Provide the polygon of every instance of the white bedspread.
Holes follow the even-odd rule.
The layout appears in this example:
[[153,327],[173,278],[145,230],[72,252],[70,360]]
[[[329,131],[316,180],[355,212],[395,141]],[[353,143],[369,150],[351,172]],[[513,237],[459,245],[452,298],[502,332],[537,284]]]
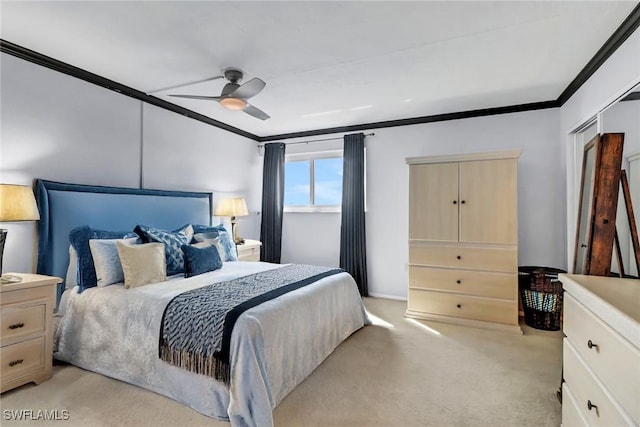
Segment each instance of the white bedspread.
[[345,339],[369,321],[353,278],[345,273],[331,276],[248,310],[240,316],[233,331],[230,350],[231,378],[229,387],[213,378],[183,370],[161,361],[158,356],[159,331],[164,308],[173,297],[183,291],[282,266],[274,264],[254,262],[228,262],[220,270],[189,278],[174,277],[164,282],[131,289],[118,285],[89,289],[78,295],[76,288],[67,291],[63,298],[62,315],[55,333],[54,356],[58,359],[101,374],[143,387],[181,402],[201,413],[218,419],[229,420],[233,426],[272,426],[272,409],[298,384],[304,379]]

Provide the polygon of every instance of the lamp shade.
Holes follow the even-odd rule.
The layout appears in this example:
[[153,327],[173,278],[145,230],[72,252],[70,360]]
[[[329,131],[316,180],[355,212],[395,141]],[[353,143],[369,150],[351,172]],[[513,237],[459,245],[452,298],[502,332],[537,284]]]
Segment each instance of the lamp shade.
[[27,221],[34,221],[40,219],[39,213],[31,186],[0,184],[0,222]]
[[215,216],[229,216],[231,217],[244,216],[248,215],[248,211],[246,203],[244,198],[226,198],[219,201],[215,210]]

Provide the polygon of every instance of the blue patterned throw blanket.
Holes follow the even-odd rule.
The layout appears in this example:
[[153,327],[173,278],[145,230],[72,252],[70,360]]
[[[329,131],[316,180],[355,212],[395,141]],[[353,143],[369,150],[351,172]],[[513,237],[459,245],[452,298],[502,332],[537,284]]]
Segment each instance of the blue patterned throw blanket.
[[230,378],[229,357],[231,335],[237,319],[243,312],[264,302],[313,283],[325,277],[339,273],[344,270],[310,265],[300,265],[294,264],[250,275],[225,282],[217,283],[181,293],[170,301],[164,312],[160,329],[159,356],[163,361],[196,373],[207,375],[228,383]]

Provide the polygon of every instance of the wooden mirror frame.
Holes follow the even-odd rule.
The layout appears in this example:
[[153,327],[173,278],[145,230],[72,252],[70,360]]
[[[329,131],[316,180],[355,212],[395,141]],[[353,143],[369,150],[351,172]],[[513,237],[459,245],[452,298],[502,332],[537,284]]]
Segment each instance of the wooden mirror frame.
[[[579,274],[606,276],[610,274],[613,249],[616,230],[615,226],[621,173],[624,138],[624,133],[612,133],[595,136],[586,146],[584,154],[574,257],[573,272]],[[589,202],[585,204],[584,197],[590,197]],[[587,176],[590,170],[593,176]]]

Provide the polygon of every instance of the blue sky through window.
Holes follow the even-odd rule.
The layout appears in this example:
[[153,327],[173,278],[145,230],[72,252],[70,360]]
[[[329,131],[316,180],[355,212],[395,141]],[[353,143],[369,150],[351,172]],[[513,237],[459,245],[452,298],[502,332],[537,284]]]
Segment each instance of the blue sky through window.
[[[341,158],[331,158],[286,162],[285,167],[285,189],[284,202],[285,206],[340,206],[342,201],[342,177],[343,159]],[[314,180],[313,184],[315,200],[311,201],[311,184],[310,179],[311,167],[312,161],[314,165]]]

